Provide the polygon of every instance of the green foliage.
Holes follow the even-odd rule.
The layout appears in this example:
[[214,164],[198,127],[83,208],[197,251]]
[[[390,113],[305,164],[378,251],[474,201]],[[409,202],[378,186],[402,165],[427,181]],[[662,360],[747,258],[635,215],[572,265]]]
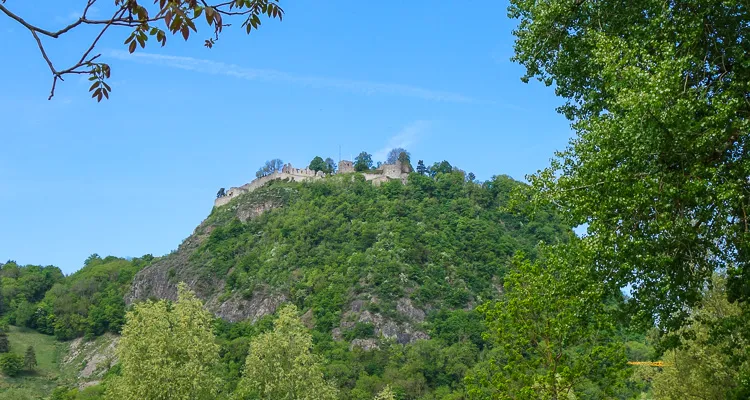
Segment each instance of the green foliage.
[[26,349],[24,357],[24,368],[28,371],[32,371],[38,364],[35,351],[33,346],[29,345]]
[[261,167],[259,169],[256,173],[256,178],[259,178],[270,175],[277,172],[281,172],[283,165],[283,161],[280,159],[273,159],[265,162],[265,164]]
[[396,400],[395,393],[391,390],[390,386],[386,386],[374,399],[375,400]]
[[452,172],[454,168],[449,162],[444,160],[444,161],[434,163],[427,172],[428,172],[430,176],[434,177],[438,174],[448,174]]
[[486,314],[489,331],[487,336],[496,345],[486,361],[477,365],[469,379],[469,392],[473,398],[522,399],[561,399],[574,392],[579,398],[603,398],[616,392],[625,379],[623,372],[626,360],[623,345],[615,340],[615,326],[610,314],[604,306],[604,293],[596,281],[592,281],[587,270],[590,258],[587,248],[571,245],[564,249],[553,247],[546,250],[542,259],[536,262],[516,258],[513,269],[505,277],[505,297],[500,301],[480,308]]
[[120,375],[111,379],[107,389],[107,399],[213,399],[220,389],[220,381],[218,377],[219,349],[212,331],[213,316],[204,309],[201,301],[181,283],[179,287],[177,303],[171,304],[164,300],[147,302],[135,305],[134,309],[127,313],[125,325],[122,330],[122,336],[117,348],[117,353],[121,366]]
[[409,163],[411,156],[409,152],[405,149],[401,148],[395,148],[391,149],[387,155],[385,163],[388,164],[395,164],[397,160],[403,163]]
[[337,391],[335,387],[324,380],[323,373],[320,364],[322,360],[311,352],[312,344],[312,337],[298,317],[296,307],[289,305],[280,309],[278,318],[274,323],[274,330],[260,335],[250,342],[250,350],[246,361],[244,374],[235,393],[236,399],[320,399],[337,399]]
[[495,297],[498,293],[493,282],[503,275],[508,258],[519,249],[533,255],[539,240],[553,243],[564,240],[566,228],[552,215],[540,211],[534,220],[508,213],[502,208],[512,188],[521,184],[507,177],[497,177],[483,185],[466,183],[460,174],[454,172],[431,178],[411,173],[407,186],[393,181],[377,187],[368,182],[340,176],[312,182],[273,182],[258,190],[235,199],[238,205],[244,201],[265,202],[264,197],[284,193],[283,206],[242,223],[231,219],[231,210],[216,210],[205,223],[213,225],[212,233],[191,258],[191,268],[222,276],[228,273],[226,290],[250,294],[257,290],[273,290],[289,293],[292,301],[302,308],[312,310],[316,330],[327,333],[338,326],[346,304],[360,295],[374,294],[383,302],[394,302],[407,295],[419,307],[427,306],[463,308],[471,302],[481,302]]
[[745,2],[713,0],[682,2],[639,1],[626,3],[555,0],[543,2],[513,0],[508,13],[521,21],[516,33],[515,59],[527,69],[526,79],[535,77],[555,86],[556,93],[568,100],[560,110],[572,120],[576,135],[566,150],[557,154],[550,167],[530,178],[535,189],[532,204],[554,202],[573,225],[587,223],[590,243],[598,249],[597,267],[617,289],[630,284],[635,301],[630,303],[643,318],[655,315],[663,326],[677,327],[689,306],[696,303],[715,269],[729,268],[731,294],[738,298],[750,294],[748,219],[750,188],[747,183],[750,161],[748,157],[750,56],[748,45],[750,10]]
[[747,353],[750,343],[746,335],[742,331],[744,327],[733,322],[743,316],[743,309],[738,305],[727,301],[726,278],[715,274],[713,288],[707,292],[699,305],[693,310],[686,325],[676,331],[669,334],[664,340],[674,337],[679,340],[680,346],[665,353],[661,359],[670,366],[657,371],[651,371],[650,378],[653,383],[653,393],[657,399],[672,400],[690,398],[723,399],[746,399],[750,391],[750,385],[743,375],[747,377],[750,370],[750,357]]
[[423,161],[424,160],[419,160],[417,166],[416,172],[421,175],[426,175],[428,171]]
[[0,315],[6,315],[10,323],[34,328],[34,318],[35,309],[34,304],[40,301],[51,287],[63,279],[63,275],[59,268],[52,266],[45,267],[34,265],[19,266],[14,261],[9,261],[0,267]]
[[43,333],[53,334],[60,340],[70,339],[84,335],[97,336],[105,332],[119,332],[124,322],[125,309],[124,296],[137,272],[152,262],[154,258],[149,255],[129,260],[109,256],[103,259],[93,254],[86,262],[83,268],[54,285],[47,293],[42,301],[36,305],[32,327]]
[[353,328],[342,333],[343,338],[348,341],[359,338],[369,338],[374,337],[375,331],[374,325],[370,323],[357,322]]
[[9,377],[14,377],[18,375],[23,369],[24,365],[24,361],[23,357],[14,353],[6,353],[1,355],[0,356],[0,372]]
[[8,337],[6,333],[4,332],[0,332],[0,353],[8,353],[10,350],[10,346]]
[[363,151],[356,158],[355,156],[354,167],[355,171],[362,172],[371,169],[373,165],[372,155],[368,153]]
[[317,156],[309,163],[308,169],[315,171],[320,171],[324,173],[329,174],[334,172],[334,163],[332,159],[328,158],[325,160],[319,156]]

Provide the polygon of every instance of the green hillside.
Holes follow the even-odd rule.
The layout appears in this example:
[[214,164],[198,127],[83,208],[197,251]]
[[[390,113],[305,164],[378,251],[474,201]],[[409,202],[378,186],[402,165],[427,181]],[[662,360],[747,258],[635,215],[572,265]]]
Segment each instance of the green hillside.
[[290,301],[298,307],[306,325],[314,330],[316,349],[327,360],[326,375],[340,385],[344,398],[371,399],[384,382],[391,383],[404,398],[438,398],[462,392],[464,374],[477,361],[484,346],[482,319],[472,308],[501,295],[502,278],[513,255],[522,252],[533,258],[539,241],[550,243],[565,241],[570,230],[551,213],[539,209],[532,219],[511,213],[505,209],[511,190],[523,184],[503,175],[483,183],[468,181],[464,173],[457,170],[428,176],[412,173],[406,185],[394,180],[377,187],[357,174],[339,175],[312,182],[275,181],[217,208],[176,251],[138,272],[129,300],[156,298],[175,299],[177,282],[185,281],[206,301],[208,309],[232,323],[220,322],[217,331],[222,340],[227,368],[225,379],[230,386],[239,378],[239,367],[247,354],[247,339],[268,328],[269,317],[279,305]]
[[[221,346],[223,384],[230,393],[238,383],[251,339],[270,329],[276,309],[284,303],[295,303],[306,326],[313,330],[314,351],[324,359],[323,372],[339,387],[342,399],[370,399],[388,383],[400,398],[462,398],[464,376],[480,359],[487,345],[483,339],[484,323],[474,307],[500,296],[505,273],[514,254],[523,253],[534,259],[538,242],[555,243],[566,240],[570,231],[551,213],[539,209],[532,219],[511,213],[505,207],[511,191],[523,184],[503,175],[482,183],[468,180],[462,171],[449,169],[431,176],[412,173],[405,185],[397,179],[378,186],[364,180],[361,174],[344,174],[310,182],[274,181],[215,209],[173,253],[157,259],[150,256],[130,260],[92,255],[79,272],[64,278],[55,267],[18,266],[9,262],[2,268],[5,320],[65,340],[78,337],[95,338],[106,332],[120,332],[129,302],[157,298],[175,299],[177,283],[186,282],[218,317],[214,329]],[[42,396],[56,386],[75,387],[81,377],[51,365],[47,358],[39,371],[49,371],[49,378],[28,380],[18,388]],[[48,346],[66,346],[54,343],[54,337],[33,333]],[[89,354],[107,353],[104,345],[91,344]],[[38,282],[38,290],[24,290],[26,280]],[[87,391],[95,399],[101,387]],[[72,362],[83,369],[86,362]]]
[[[395,180],[376,187],[358,175],[336,176],[319,181],[302,183],[277,181],[215,209],[179,250],[143,271],[136,279],[149,277],[143,285],[155,287],[174,286],[179,281],[190,282],[204,297],[217,296],[217,303],[238,295],[249,300],[259,293],[281,296],[306,311],[311,310],[316,329],[324,333],[341,326],[342,318],[353,302],[366,309],[398,320],[398,301],[422,312],[467,308],[496,297],[508,259],[519,250],[533,256],[538,241],[550,243],[563,240],[568,230],[551,214],[540,212],[531,220],[508,213],[503,208],[511,190],[521,184],[504,175],[484,183],[467,182],[462,171],[429,177],[412,173],[406,186]],[[138,297],[169,297],[155,290],[143,290]],[[154,275],[161,269],[169,282],[159,282]],[[251,210],[270,209],[256,216]]]

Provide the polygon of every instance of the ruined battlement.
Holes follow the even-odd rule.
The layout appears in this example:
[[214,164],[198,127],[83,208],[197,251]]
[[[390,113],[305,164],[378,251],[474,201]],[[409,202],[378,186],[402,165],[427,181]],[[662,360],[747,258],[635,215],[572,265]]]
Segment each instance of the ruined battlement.
[[[302,181],[322,179],[327,175],[322,172],[311,170],[307,168],[302,169],[298,168],[294,168],[291,164],[285,164],[280,171],[258,178],[246,184],[239,187],[232,187],[221,196],[215,199],[214,206],[219,207],[228,203],[234,198],[242,194],[251,192],[271,181],[279,179],[283,180],[298,181]],[[376,185],[389,180],[398,179],[405,183],[408,173],[412,171],[409,166],[397,161],[396,164],[384,164],[374,171],[377,173],[363,173],[366,180],[371,182]],[[355,172],[353,161],[343,160],[338,163],[338,174],[351,173]]]

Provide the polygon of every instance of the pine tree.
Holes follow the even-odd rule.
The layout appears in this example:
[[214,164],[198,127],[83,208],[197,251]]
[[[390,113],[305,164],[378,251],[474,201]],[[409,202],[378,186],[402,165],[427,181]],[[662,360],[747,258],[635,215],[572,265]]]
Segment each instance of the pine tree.
[[0,332],[0,353],[5,353],[9,352],[10,348],[8,338],[6,333],[4,332]]
[[427,169],[423,161],[424,160],[419,160],[417,166],[417,173],[419,173],[421,175],[425,175],[427,171]]
[[24,360],[24,368],[29,371],[31,371],[38,365],[35,353],[33,346],[29,345],[26,350]]

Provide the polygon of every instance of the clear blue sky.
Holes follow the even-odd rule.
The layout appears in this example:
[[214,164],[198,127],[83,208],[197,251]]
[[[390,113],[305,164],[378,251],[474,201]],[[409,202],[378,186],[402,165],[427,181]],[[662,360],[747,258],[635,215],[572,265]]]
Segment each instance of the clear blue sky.
[[[302,168],[315,156],[338,158],[339,145],[345,158],[362,150],[378,155],[399,144],[427,164],[445,159],[483,180],[499,173],[519,179],[546,166],[554,151],[564,148],[571,133],[567,121],[554,110],[562,101],[540,83],[522,84],[522,69],[511,62],[514,22],[506,17],[507,2],[487,1],[458,2],[424,0],[394,3],[349,1],[281,2],[287,12],[283,22],[265,20],[261,30],[247,36],[229,27],[212,51],[201,46],[209,31],[203,31],[188,43],[171,36],[165,49],[152,43],[132,57],[123,52],[127,30],[112,30],[98,48],[112,68],[112,99],[99,105],[88,97],[86,81],[74,76],[59,85],[55,99],[46,101],[52,78],[28,30],[0,15],[0,32],[4,36],[0,69],[0,148],[0,260],[12,259],[24,264],[55,264],[68,274],[78,269],[90,253],[121,256],[162,255],[176,248],[209,213],[218,188],[246,184],[265,160],[277,157]],[[85,0],[44,1],[46,9],[25,0],[9,0],[4,4],[30,21],[53,29],[66,25],[82,8]],[[84,29],[58,41],[46,40],[53,57],[61,66],[79,56],[94,31]],[[100,0],[102,17],[112,0]]]

